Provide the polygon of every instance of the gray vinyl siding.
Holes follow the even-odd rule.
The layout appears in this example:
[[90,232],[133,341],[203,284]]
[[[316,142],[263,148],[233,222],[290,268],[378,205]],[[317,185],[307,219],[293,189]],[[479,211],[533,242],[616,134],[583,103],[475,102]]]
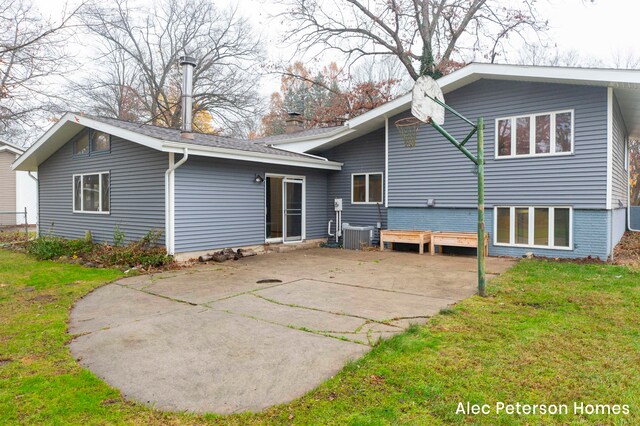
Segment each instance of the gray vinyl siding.
[[[582,258],[590,256],[604,259],[608,257],[611,238],[610,231],[612,212],[607,210],[588,210],[578,209],[573,211],[573,250],[566,250],[500,246],[493,245],[494,230],[493,209],[486,209],[485,214],[486,230],[489,234],[489,256],[501,256],[520,257],[530,252],[541,257]],[[477,232],[477,210],[465,208],[393,208],[389,207],[389,228],[394,229],[421,229],[437,231],[470,232]]]
[[[110,153],[101,153],[83,157],[73,157],[73,140],[67,143],[38,167],[39,193],[40,234],[51,234],[67,238],[83,238],[86,230],[90,230],[95,241],[105,241],[112,242],[114,228],[117,224],[125,234],[126,241],[139,239],[152,229],[160,230],[164,235],[165,216],[164,172],[168,167],[168,154],[157,151],[123,139],[112,137]],[[110,171],[110,214],[73,213],[72,175],[82,173],[104,172]],[[164,244],[164,236],[159,241]]]
[[229,247],[236,247],[265,244],[265,183],[259,184],[254,181],[256,174],[282,174],[306,176],[306,239],[327,238],[327,181],[326,172],[310,169],[199,157],[191,157],[176,171],[175,182],[175,252],[187,252]]
[[[485,119],[485,132],[486,176],[485,203],[487,207],[502,204],[508,205],[569,204],[578,209],[606,209],[607,135],[607,88],[598,87],[488,80],[480,80],[445,95],[446,102],[471,120],[481,116]],[[428,198],[434,198],[438,207],[472,207],[476,205],[476,180],[471,162],[453,146],[429,126],[424,125],[420,128],[416,148],[405,148],[393,122],[406,113],[389,119],[389,207],[424,207]],[[542,157],[495,159],[495,120],[502,117],[565,110],[574,109],[574,154]],[[462,139],[470,128],[447,112],[444,128],[457,138]],[[474,136],[466,145],[472,152],[476,153],[476,139]]]
[[623,206],[627,207],[628,189],[628,174],[625,168],[625,143],[627,136],[627,131],[618,102],[614,96],[613,100],[612,131],[612,183],[611,204],[613,209]]
[[376,226],[377,222],[381,222],[384,229],[387,225],[387,212],[383,201],[381,205],[369,204],[351,204],[351,177],[353,173],[368,173],[383,172],[383,183],[386,179],[385,160],[385,128],[375,131],[343,144],[320,154],[322,156],[334,161],[342,162],[344,165],[342,171],[330,173],[328,181],[328,201],[327,206],[329,218],[335,218],[334,198],[343,198],[343,205],[342,222],[362,226]]

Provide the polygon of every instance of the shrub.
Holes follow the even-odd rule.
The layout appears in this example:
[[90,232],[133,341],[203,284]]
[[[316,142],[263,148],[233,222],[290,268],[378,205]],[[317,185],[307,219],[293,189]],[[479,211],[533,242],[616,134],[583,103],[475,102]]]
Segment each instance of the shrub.
[[85,240],[67,240],[62,238],[50,236],[43,236],[30,241],[27,247],[27,252],[32,255],[41,260],[48,260],[58,258],[62,256],[80,256],[85,254],[91,252],[93,244]]
[[116,233],[114,230],[114,245],[102,244],[94,244],[87,239],[69,240],[52,236],[44,236],[31,241],[27,247],[28,253],[41,260],[57,259],[66,256],[76,259],[80,258],[86,262],[106,267],[124,267],[128,268],[139,267],[146,269],[170,266],[174,264],[173,258],[167,255],[164,248],[157,245],[161,232],[152,230],[139,240],[125,245],[116,245],[115,242],[122,242],[116,237]]
[[120,229],[119,225],[114,226],[113,243],[116,248],[117,247],[121,246],[123,244],[125,237],[125,233]]

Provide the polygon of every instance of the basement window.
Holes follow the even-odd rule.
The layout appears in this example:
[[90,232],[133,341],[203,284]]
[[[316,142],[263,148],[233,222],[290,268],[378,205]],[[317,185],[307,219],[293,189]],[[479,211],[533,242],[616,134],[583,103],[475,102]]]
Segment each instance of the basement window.
[[352,204],[375,204],[382,203],[383,199],[383,173],[360,173],[358,174],[352,174]]
[[512,206],[506,207],[500,206],[494,208],[494,245],[539,248],[564,249],[572,249],[572,228],[573,212],[571,207],[525,206]]
[[102,173],[84,174],[79,174],[73,175],[73,209],[74,213],[97,213],[108,214],[110,211],[110,172],[100,172]]

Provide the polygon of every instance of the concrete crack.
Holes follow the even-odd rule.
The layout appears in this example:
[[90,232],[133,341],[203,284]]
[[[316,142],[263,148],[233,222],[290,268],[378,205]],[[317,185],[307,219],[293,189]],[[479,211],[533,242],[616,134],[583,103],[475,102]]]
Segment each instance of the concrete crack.
[[277,301],[255,293],[256,292],[250,292],[250,294],[256,297],[277,305],[290,307],[304,309],[336,315],[356,318],[375,323],[385,324],[385,322],[374,319],[352,314],[341,312],[337,312],[299,305],[293,304],[289,304]]

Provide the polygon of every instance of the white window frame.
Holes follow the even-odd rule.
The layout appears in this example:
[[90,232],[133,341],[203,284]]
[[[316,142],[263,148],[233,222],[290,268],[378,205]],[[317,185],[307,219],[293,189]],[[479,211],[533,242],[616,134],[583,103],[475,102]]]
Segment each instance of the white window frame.
[[[538,113],[513,116],[501,117],[495,119],[495,135],[494,158],[498,160],[506,159],[540,157],[574,155],[575,129],[575,112],[573,108],[566,110],[562,110]],[[571,113],[571,135],[570,137],[571,147],[570,151],[556,152],[556,114]],[[536,117],[550,115],[550,153],[535,153],[535,121]],[[518,118],[529,118],[530,122],[530,145],[528,154],[516,154],[517,122]],[[498,127],[499,121],[510,120],[511,124],[511,151],[509,155],[498,155],[498,135],[499,137]]]
[[[384,188],[385,188],[384,173],[382,172],[364,172],[360,173],[351,173],[351,204],[360,205],[369,205],[384,204],[385,199]],[[369,201],[369,175],[380,175],[381,179],[381,201]],[[354,176],[365,176],[365,201],[354,201]]]
[[[77,174],[72,174],[72,207],[73,213],[88,214],[96,214],[109,215],[111,206],[111,200],[109,199],[109,211],[102,211],[102,175],[109,174],[109,187],[111,184],[110,171],[105,171],[103,172],[96,172]],[[83,194],[81,194],[80,201],[80,210],[76,210],[75,201],[75,178],[80,176],[81,180],[81,193],[83,190],[83,176],[99,175],[99,211],[84,211],[84,199]],[[111,193],[111,188],[109,188],[109,198]]]
[[[264,233],[265,243],[298,244],[306,240],[306,224],[307,220],[306,215],[306,176],[302,175],[290,175],[269,173],[265,173],[264,188]],[[284,198],[284,186],[287,181],[298,181],[302,183],[302,239],[293,241],[285,241],[284,233],[285,231],[285,226],[284,222],[286,219],[284,213],[286,200]],[[266,182],[268,177],[275,178],[282,178],[283,180],[282,184],[283,194],[282,207],[281,205],[283,216],[283,236],[279,238],[268,238],[266,231],[267,209],[267,187]]]
[[[494,207],[493,216],[494,214],[493,222],[494,220],[493,229],[494,231],[493,246],[499,246],[544,249],[557,250],[565,250],[569,251],[574,250],[573,235],[573,207],[561,205],[547,205],[525,206],[520,205],[512,206],[499,205]],[[535,225],[534,214],[536,208],[544,208],[549,209],[549,239],[550,245],[536,245],[533,243],[535,235]],[[560,209],[569,209],[569,246],[555,246],[555,208]],[[523,208],[528,208],[528,244],[515,244],[515,209],[520,209]],[[497,212],[499,208],[506,208],[510,209],[510,243],[497,242],[497,237],[498,217]]]

